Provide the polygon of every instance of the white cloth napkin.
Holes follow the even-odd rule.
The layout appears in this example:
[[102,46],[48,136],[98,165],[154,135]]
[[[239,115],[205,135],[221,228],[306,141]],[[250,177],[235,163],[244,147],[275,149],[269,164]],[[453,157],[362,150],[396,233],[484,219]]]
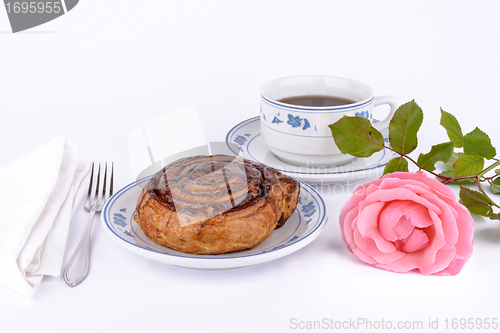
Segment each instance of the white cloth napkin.
[[0,169],[0,282],[26,296],[32,296],[44,275],[60,276],[70,221],[73,215],[75,206],[80,204],[86,190],[89,171],[89,164],[82,161],[77,157],[77,149],[65,136],[61,136],[32,151],[23,157]]

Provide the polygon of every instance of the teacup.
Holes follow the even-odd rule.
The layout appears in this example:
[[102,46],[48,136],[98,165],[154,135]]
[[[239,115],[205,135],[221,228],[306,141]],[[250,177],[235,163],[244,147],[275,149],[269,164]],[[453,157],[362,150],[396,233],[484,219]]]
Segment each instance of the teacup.
[[[261,89],[261,109],[260,113],[261,127],[261,132],[270,151],[279,159],[286,163],[298,166],[315,167],[328,167],[344,165],[352,161],[354,157],[340,152],[335,143],[329,125],[337,121],[343,116],[361,116],[369,119],[373,127],[381,131],[387,128],[392,117],[398,106],[396,98],[391,96],[375,96],[372,88],[366,84],[352,79],[329,76],[308,75],[280,78],[267,83]],[[388,114],[384,119],[373,120],[373,107],[388,103],[390,110]]]

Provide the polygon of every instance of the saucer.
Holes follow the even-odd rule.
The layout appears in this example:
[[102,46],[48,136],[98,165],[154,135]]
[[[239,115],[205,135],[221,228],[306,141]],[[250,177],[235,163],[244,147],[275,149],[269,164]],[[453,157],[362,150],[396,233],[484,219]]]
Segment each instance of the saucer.
[[[393,158],[398,155],[386,149],[384,149],[367,158],[357,158],[351,162],[341,166],[333,167],[304,167],[288,164],[278,159],[269,149],[265,142],[260,129],[260,117],[256,116],[240,123],[231,129],[226,136],[226,143],[231,151],[235,154],[241,157],[268,165],[285,174],[309,183],[322,184],[346,182],[354,182],[369,177],[376,177],[381,175],[386,164]],[[384,141],[388,144],[388,129],[381,132],[384,137]],[[235,143],[240,148],[240,152],[233,148]]]

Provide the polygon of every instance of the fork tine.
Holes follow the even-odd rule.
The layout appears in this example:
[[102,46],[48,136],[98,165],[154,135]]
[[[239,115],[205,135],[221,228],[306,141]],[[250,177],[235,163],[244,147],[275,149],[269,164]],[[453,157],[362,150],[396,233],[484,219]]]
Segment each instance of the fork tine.
[[84,205],[84,207],[86,210],[90,210],[90,201],[92,190],[93,181],[94,175],[94,162],[92,162],[90,168],[91,166],[91,172],[89,184],[87,195]]
[[101,175],[100,177],[101,171],[101,164],[99,161],[98,168],[98,172],[96,182],[96,186],[95,191],[94,200],[97,204],[98,199],[99,189],[100,181]]
[[110,198],[113,194],[113,176],[114,166],[114,162],[111,162],[111,169],[110,184],[110,188],[109,186],[110,192],[109,196]]
[[107,162],[105,162],[104,169],[104,177],[103,182],[102,193],[101,200],[104,201],[106,200],[106,196],[107,180],[107,174],[108,166]]

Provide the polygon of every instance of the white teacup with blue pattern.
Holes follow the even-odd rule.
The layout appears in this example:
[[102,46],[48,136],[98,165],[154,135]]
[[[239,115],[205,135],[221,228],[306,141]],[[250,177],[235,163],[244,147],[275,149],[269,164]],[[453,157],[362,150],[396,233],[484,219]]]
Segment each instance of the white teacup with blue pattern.
[[[377,130],[383,130],[387,128],[392,117],[398,106],[395,98],[391,96],[375,96],[372,88],[364,83],[350,79],[330,76],[322,76],[310,75],[308,76],[299,76],[287,77],[274,80],[264,85],[261,91],[261,132],[271,152],[284,162],[293,165],[311,167],[339,166],[348,163],[355,158],[350,155],[342,154],[336,146],[328,125],[335,122],[345,115],[350,116],[361,116],[369,119]],[[346,104],[334,106],[309,106],[292,104],[281,101],[302,96],[318,96],[340,98],[350,100],[350,104]],[[383,119],[373,124],[373,107],[387,103],[391,107],[388,115]]]

